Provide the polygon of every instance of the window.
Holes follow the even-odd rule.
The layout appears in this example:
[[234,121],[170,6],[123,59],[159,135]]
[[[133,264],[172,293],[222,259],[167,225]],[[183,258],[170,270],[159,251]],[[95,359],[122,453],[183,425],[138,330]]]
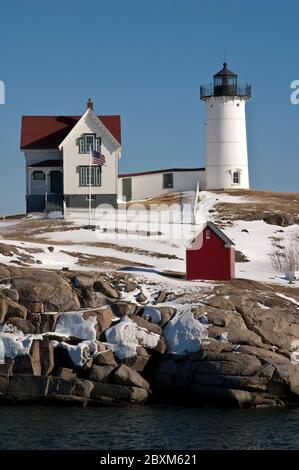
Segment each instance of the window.
[[163,174],[163,188],[165,189],[169,188],[173,188],[173,173],[165,173],[167,174]]
[[34,171],[32,175],[32,179],[36,181],[37,180],[45,180],[45,173],[42,171]]
[[210,231],[208,230],[206,230],[206,239],[209,240],[210,240],[211,236]]
[[84,134],[83,136],[78,139],[79,153],[82,154],[88,154],[93,150],[99,151],[100,153],[101,147],[101,138],[97,138],[95,134]]
[[234,171],[233,174],[233,184],[240,184],[240,172],[238,171]]
[[85,143],[83,138],[80,138],[79,141],[79,153],[85,153]]
[[85,153],[90,153],[93,149],[94,151],[94,136],[92,135],[89,135],[85,136]]
[[90,170],[91,168],[91,186],[101,186],[101,170],[102,170],[100,166],[92,166],[90,169],[89,166],[83,166],[79,167],[79,183],[81,187],[85,187],[90,185],[89,176]]

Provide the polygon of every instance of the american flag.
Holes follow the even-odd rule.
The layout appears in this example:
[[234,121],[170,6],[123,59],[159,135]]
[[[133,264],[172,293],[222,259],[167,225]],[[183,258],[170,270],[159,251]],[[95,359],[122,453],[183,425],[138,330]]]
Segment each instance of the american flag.
[[97,151],[93,150],[91,155],[92,163],[93,164],[101,166],[105,165],[106,162],[105,157],[104,155]]

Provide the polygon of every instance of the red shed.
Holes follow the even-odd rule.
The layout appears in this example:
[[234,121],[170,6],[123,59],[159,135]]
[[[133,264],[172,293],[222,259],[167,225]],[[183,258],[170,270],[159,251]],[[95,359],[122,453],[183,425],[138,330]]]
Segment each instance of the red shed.
[[186,250],[186,280],[232,280],[235,276],[235,253],[234,244],[213,222],[207,222],[193,240]]

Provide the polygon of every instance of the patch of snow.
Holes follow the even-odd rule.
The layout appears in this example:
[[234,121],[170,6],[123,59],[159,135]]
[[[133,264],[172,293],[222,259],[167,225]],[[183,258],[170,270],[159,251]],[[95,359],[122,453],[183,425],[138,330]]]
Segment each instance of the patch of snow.
[[219,194],[215,193],[212,193],[208,191],[200,191],[200,201],[197,206],[196,217],[196,221],[199,223],[204,223],[208,220],[213,220],[217,212],[211,212],[214,208],[214,206],[220,203],[249,203],[253,202],[252,199],[248,198],[244,196],[237,196],[224,193]]
[[205,325],[210,325],[209,318],[208,320],[207,314],[205,314],[197,320],[201,321],[199,322]]
[[[60,269],[63,267],[67,267],[71,269],[75,269],[78,267],[75,263],[79,260],[75,257],[63,252],[65,247],[55,247],[55,252],[50,252],[46,249],[44,244],[40,243],[28,242],[24,242],[16,240],[10,240],[6,239],[2,242],[9,246],[12,245],[18,247],[21,253],[28,254],[36,261],[40,261],[42,265],[34,263],[30,265],[35,268],[41,268],[41,267],[49,269]],[[19,255],[14,254],[13,256],[7,257],[0,254],[0,263],[10,265],[12,261],[18,261]],[[40,250],[39,252],[33,253],[29,252],[31,248]],[[73,251],[70,248],[69,251]]]
[[148,299],[148,303],[151,304],[155,303],[155,302],[157,299],[159,295],[159,291],[158,293],[155,289],[155,291],[149,295]]
[[105,333],[107,341],[106,346],[114,352],[119,359],[124,359],[135,356],[138,346],[142,346],[151,349],[155,348],[157,346],[160,336],[154,333],[150,333],[145,329],[140,327],[128,317],[124,316],[117,324],[109,328]]
[[93,357],[93,356],[97,351],[97,346],[95,341],[83,341],[76,345],[72,345],[64,342],[59,342],[54,340],[52,343],[55,347],[61,347],[67,350],[70,357],[72,361],[76,366],[80,367],[84,366],[89,359]]
[[0,232],[3,230],[7,229],[5,228],[10,228],[18,225],[22,223],[25,219],[25,216],[24,218],[16,219],[6,219],[5,217],[0,220]]
[[55,332],[49,331],[44,333],[43,332],[43,336],[50,336],[50,337],[54,335],[57,337],[68,338],[69,338],[69,335],[67,334]]
[[46,214],[44,212],[40,212],[40,213],[35,212],[33,213],[29,213],[26,215],[26,219],[37,220],[44,220],[46,218]]
[[46,218],[49,219],[63,219],[64,217],[63,218],[63,213],[60,211],[52,211],[48,213]]
[[9,324],[5,324],[0,327],[0,341],[3,348],[5,356],[13,359],[19,356],[24,355],[29,353],[33,340],[41,340],[43,339],[42,335],[26,334],[19,330],[15,327]]
[[161,315],[160,311],[152,306],[146,306],[143,311],[142,316],[143,318],[147,318],[151,319],[148,321],[154,322],[152,323],[159,324],[161,321]]
[[55,333],[65,334],[63,335],[72,336],[84,340],[96,340],[96,331],[95,327],[97,323],[97,315],[91,316],[85,320],[83,317],[83,312],[75,312],[73,313],[62,313],[59,318],[55,327]]
[[136,298],[140,292],[140,289],[138,288],[130,292],[122,292],[121,294],[121,298],[126,301],[128,302],[137,303]]
[[215,294],[211,294],[209,295],[205,297],[204,296],[204,301],[208,300],[216,296]]
[[[225,234],[234,241],[236,250],[240,251],[248,258],[249,262],[236,262],[236,278],[242,278],[251,279],[256,281],[286,284],[287,280],[278,275],[273,269],[269,255],[272,251],[272,237],[276,237],[277,226],[268,224],[261,220],[254,221],[236,221],[233,226],[227,227],[224,230]],[[284,228],[284,243],[294,238],[295,235],[298,234],[298,226],[295,225]],[[244,234],[241,229],[247,229],[249,233]]]
[[271,308],[259,302],[257,302],[258,306],[263,309],[265,310],[269,310],[267,309]]
[[276,293],[276,295],[289,301],[294,304],[294,305],[299,306],[299,302],[293,298],[291,297],[289,297],[281,293]]
[[228,332],[224,332],[220,335],[219,340],[219,341],[223,342],[227,342],[228,340]]
[[164,330],[164,337],[169,351],[175,354],[184,355],[189,352],[195,352],[200,350],[202,340],[208,337],[208,327],[196,319],[194,317],[190,305],[183,305],[181,309],[170,321],[166,326]]
[[5,289],[10,289],[11,287],[11,283],[7,283],[9,284],[0,284],[0,290]]
[[60,249],[56,249],[53,253],[46,251],[41,252],[43,253],[37,253],[33,255],[35,259],[41,261],[43,267],[47,267],[49,269],[60,269],[63,267],[67,267],[70,269],[76,269],[77,266],[76,263],[78,260],[78,258],[72,256],[62,252]]

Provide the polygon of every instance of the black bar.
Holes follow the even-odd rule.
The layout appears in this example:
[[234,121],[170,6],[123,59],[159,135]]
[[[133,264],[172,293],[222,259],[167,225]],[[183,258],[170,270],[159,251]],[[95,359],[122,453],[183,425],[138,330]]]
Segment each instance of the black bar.
[[299,457],[299,451],[265,450],[227,450],[213,451],[179,450],[175,451],[153,450],[134,451],[94,450],[90,451],[86,450],[46,450],[44,451],[0,451],[0,456],[1,468],[5,468],[4,465],[9,465],[12,469],[14,464],[29,465],[31,469],[34,464],[40,465],[43,464],[49,465],[54,464],[56,469],[61,467],[64,462],[68,465],[66,468],[70,468],[70,465],[75,465],[75,468],[82,465],[97,465],[93,468],[98,469],[102,466],[106,466],[126,468],[145,468],[149,465],[159,466],[164,465],[190,467],[197,467],[206,465],[210,468],[212,464],[216,464],[222,468],[240,468],[255,464],[259,466],[264,459],[267,463],[267,468],[271,467],[275,468],[287,465],[288,469],[293,464],[297,468]]

